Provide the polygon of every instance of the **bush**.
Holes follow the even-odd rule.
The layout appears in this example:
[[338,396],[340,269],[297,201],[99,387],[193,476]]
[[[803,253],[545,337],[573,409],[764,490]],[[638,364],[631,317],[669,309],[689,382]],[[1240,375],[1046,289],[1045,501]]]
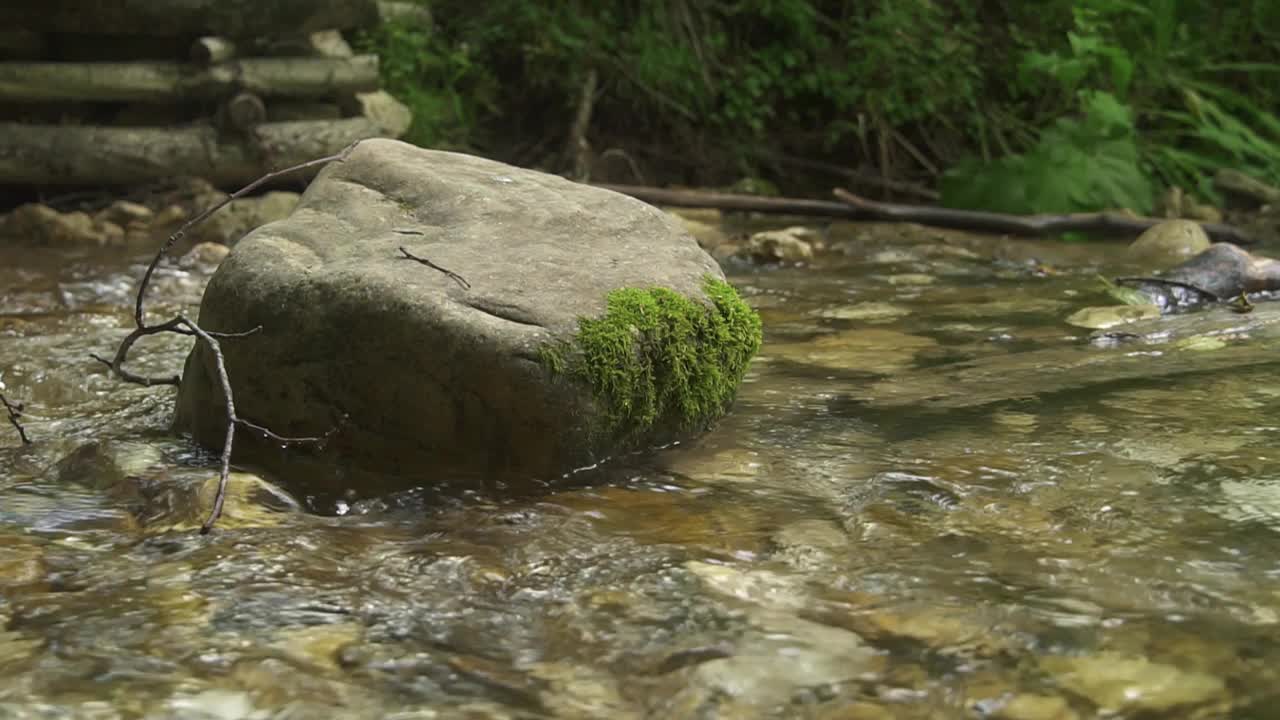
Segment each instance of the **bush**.
[[669,181],[724,185],[745,174],[795,184],[780,156],[820,158],[842,166],[872,165],[889,174],[927,180],[951,165],[942,180],[945,203],[962,206],[1029,211],[1089,210],[1109,207],[1148,208],[1159,185],[1177,185],[1212,198],[1208,175],[1227,164],[1269,181],[1280,181],[1280,122],[1273,113],[1280,91],[1280,2],[1248,0],[1226,6],[1206,0],[978,0],[668,0],[662,3],[508,0],[435,0],[435,28],[392,23],[362,37],[361,47],[381,53],[386,87],[409,104],[416,118],[409,139],[418,144],[467,148],[500,158],[557,169],[586,75],[594,69],[601,78],[590,136],[598,151],[618,145]]

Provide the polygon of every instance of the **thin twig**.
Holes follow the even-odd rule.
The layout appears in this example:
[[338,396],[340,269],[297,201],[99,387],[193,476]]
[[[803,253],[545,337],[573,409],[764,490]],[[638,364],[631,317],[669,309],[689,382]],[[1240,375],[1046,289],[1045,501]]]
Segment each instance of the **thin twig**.
[[209,347],[214,357],[217,379],[223,394],[224,406],[227,416],[227,428],[220,460],[219,483],[210,514],[201,527],[201,534],[208,534],[223,512],[229,475],[232,451],[237,427],[245,427],[283,444],[322,444],[338,429],[338,425],[323,436],[307,437],[290,437],[278,435],[262,426],[240,418],[237,414],[233,393],[222,350],[216,337],[211,333],[202,329],[193,321],[183,315],[178,315],[176,319]]
[[13,425],[20,437],[23,444],[28,445],[33,444],[20,421],[24,408],[24,403],[12,403],[5,397],[3,393],[0,393],[0,401],[4,406],[7,412],[9,422]]
[[[454,280],[464,289],[469,290],[471,287],[470,283],[461,276],[454,272],[440,266],[427,259],[416,256],[412,254],[402,246],[399,249],[406,259],[410,259],[425,265],[445,274],[447,276]],[[405,231],[396,231],[400,233]]]

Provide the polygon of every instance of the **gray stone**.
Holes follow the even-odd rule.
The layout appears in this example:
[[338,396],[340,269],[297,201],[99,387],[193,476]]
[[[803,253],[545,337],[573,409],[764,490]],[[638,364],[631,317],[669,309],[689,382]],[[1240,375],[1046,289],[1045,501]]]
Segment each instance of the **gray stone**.
[[[693,434],[723,413],[759,339],[759,320],[724,283],[720,268],[667,213],[620,194],[466,155],[426,150],[392,140],[370,140],[321,172],[289,218],[260,228],[239,242],[209,283],[198,320],[208,330],[231,332],[262,326],[256,335],[221,342],[240,415],[284,434],[321,435],[343,416],[348,418],[323,454],[288,453],[246,431],[236,439],[239,456],[320,479],[297,465],[311,457],[314,469],[350,476],[366,469],[378,476],[431,473],[539,476],[562,473],[619,452]],[[644,376],[637,385],[617,363],[603,363],[604,381],[584,358],[580,319],[614,318],[616,294],[645,293],[663,287],[696,319],[733,329],[735,340],[643,331],[647,314],[618,326],[623,359]],[[175,423],[205,445],[220,447],[225,429],[222,396],[215,383],[213,354],[200,345],[187,360]],[[646,359],[656,349],[666,357],[737,357],[714,367],[695,366],[679,381],[690,386],[713,375],[721,395],[680,408],[680,391]],[[400,247],[458,275],[466,283],[400,254]],[[618,395],[618,376],[636,394]]]

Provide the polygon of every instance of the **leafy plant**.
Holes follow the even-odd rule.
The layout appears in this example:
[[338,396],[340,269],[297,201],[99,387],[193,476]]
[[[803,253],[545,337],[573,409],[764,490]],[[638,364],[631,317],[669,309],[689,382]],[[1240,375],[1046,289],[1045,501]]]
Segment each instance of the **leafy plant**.
[[1141,213],[1149,212],[1153,198],[1152,185],[1139,167],[1139,152],[1133,120],[1128,109],[1109,93],[1084,90],[1080,95],[1085,114],[1080,118],[1062,118],[1042,133],[1037,144],[1026,153],[1011,155],[986,165],[973,161],[960,164],[945,175],[941,185],[944,204],[956,207],[986,209],[1009,213],[1064,213],[1120,207],[1129,208]]

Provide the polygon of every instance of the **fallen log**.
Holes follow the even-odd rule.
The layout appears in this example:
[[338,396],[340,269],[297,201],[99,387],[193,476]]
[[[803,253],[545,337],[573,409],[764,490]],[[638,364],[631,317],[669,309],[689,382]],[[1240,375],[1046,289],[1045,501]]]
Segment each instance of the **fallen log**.
[[[724,210],[829,217],[867,221],[910,222],[939,227],[990,233],[1005,233],[1024,236],[1042,236],[1068,232],[1085,232],[1130,238],[1164,220],[1155,218],[1140,218],[1108,213],[1093,214],[1020,216],[955,210],[931,206],[900,205],[867,200],[841,189],[833,191],[843,202],[806,199],[769,197],[691,190],[675,190],[633,185],[595,184],[658,206],[720,209]],[[1213,240],[1243,245],[1255,243],[1255,239],[1236,227],[1206,222],[1202,226]]]
[[[1084,213],[1053,215],[1012,215],[1000,213],[962,210],[932,206],[903,205],[869,200],[837,187],[833,192],[835,196],[872,219],[899,222],[911,222],[937,227],[988,233],[1002,233],[1031,236],[1041,236],[1075,232],[1100,235],[1132,237],[1166,220],[1161,218],[1138,217],[1115,213]],[[1240,245],[1253,244],[1256,240],[1237,227],[1219,223],[1200,223],[1204,230],[1214,242],[1228,242]]]
[[75,33],[105,35],[142,33],[153,36],[189,36],[218,35],[236,38],[338,29],[370,27],[379,23],[379,13],[376,0],[114,0],[110,2],[85,2],[81,0],[44,0],[40,2],[0,2],[0,27],[17,28],[38,32]]
[[868,219],[867,214],[845,203],[809,199],[781,198],[692,190],[675,190],[633,185],[605,184],[592,184],[599,187],[630,196],[650,204],[674,207],[709,208],[777,214],[786,214],[853,219]]
[[123,127],[32,125],[0,122],[0,184],[51,186],[61,185],[102,186],[136,185],[176,176],[200,176],[219,186],[240,186],[271,170],[338,152],[358,139],[387,136],[381,125],[367,118],[358,117],[332,121],[266,123],[255,126],[245,135],[220,133],[209,124],[180,127]]
[[363,55],[350,58],[247,58],[205,67],[166,62],[59,63],[55,62],[0,62],[0,102],[37,102],[82,101],[173,103],[199,99],[218,99],[241,89],[265,97],[283,97],[299,99],[329,98],[336,95],[375,90],[379,85],[377,55]]

